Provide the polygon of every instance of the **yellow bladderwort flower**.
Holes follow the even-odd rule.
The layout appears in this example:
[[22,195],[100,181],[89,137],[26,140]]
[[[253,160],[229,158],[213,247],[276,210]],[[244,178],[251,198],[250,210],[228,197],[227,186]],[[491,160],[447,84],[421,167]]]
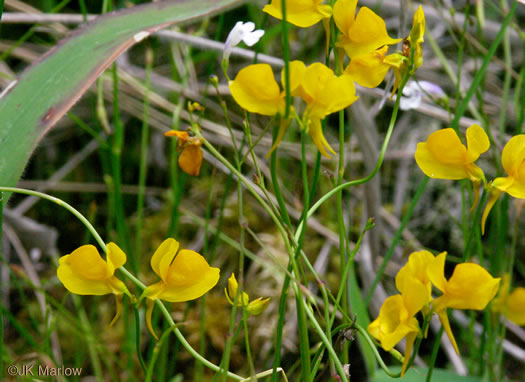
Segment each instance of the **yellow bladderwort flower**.
[[179,154],[178,163],[182,170],[189,175],[194,176],[198,176],[199,174],[203,159],[203,153],[201,147],[203,143],[202,139],[198,137],[189,136],[188,132],[171,130],[165,133],[165,136],[176,136],[178,139],[178,149],[182,152]]
[[431,291],[432,285],[428,276],[427,271],[428,268],[435,258],[429,251],[422,251],[412,252],[407,263],[400,269],[395,278],[396,288],[404,295],[412,285],[411,280],[416,279],[426,288],[427,294],[427,302],[431,301]]
[[340,76],[336,76],[332,70],[326,66],[320,63],[315,63],[307,67],[300,61],[294,61],[290,67],[292,90],[292,95],[297,95],[301,97],[307,105],[303,117],[304,124],[308,132],[312,137],[315,144],[323,156],[331,158],[327,151],[335,155],[335,151],[331,148],[323,134],[321,120],[330,114],[346,108],[358,99],[355,93],[355,86],[351,77],[344,75]]
[[66,289],[75,294],[82,295],[97,295],[114,294],[116,299],[116,312],[115,316],[111,322],[110,327],[114,324],[120,315],[122,307],[122,294],[130,295],[128,290],[124,283],[114,276],[114,271],[126,263],[126,255],[114,242],[107,245],[107,262],[102,259],[97,249],[92,245],[85,245],[78,248],[71,253],[60,258],[57,273],[58,278],[62,282]]
[[181,302],[195,299],[206,293],[218,283],[220,272],[219,268],[210,267],[204,257],[193,251],[185,249],[179,250],[179,244],[176,240],[169,238],[162,243],[155,252],[151,259],[151,266],[153,270],[162,280],[147,287],[139,299],[148,298],[148,307],[146,315],[146,320],[148,328],[154,337],[158,339],[152,327],[151,320],[155,300],[160,299],[172,302]]
[[413,46],[414,52],[413,61],[414,65],[413,69],[414,71],[423,64],[422,42],[424,42],[425,22],[425,18],[423,9],[420,5],[414,15],[412,28],[410,34],[403,42],[403,53],[395,53],[385,57],[384,63],[388,65],[393,69],[395,77],[395,82],[393,87],[392,96],[396,92],[401,82],[403,77],[409,68],[409,60],[411,56],[411,51]]
[[386,45],[376,50],[357,57],[352,58],[349,64],[344,70],[344,74],[349,76],[357,83],[362,86],[369,88],[374,88],[380,85],[380,84],[384,79],[391,66],[384,62],[388,47]]
[[[321,4],[324,0],[286,0],[286,18],[288,22],[300,27],[309,27],[326,18],[332,17],[332,9],[329,5]],[[282,4],[281,0],[272,0],[270,4],[266,5],[263,9],[263,11],[278,19],[282,19]]]
[[484,233],[486,220],[490,211],[503,191],[514,197],[520,199],[525,199],[525,134],[513,136],[504,147],[501,160],[504,169],[508,175],[507,177],[499,177],[493,180],[489,186],[491,193],[482,217],[482,233]]
[[[260,297],[254,300],[249,301],[249,297],[247,293],[241,292],[237,299],[237,306],[244,306],[248,314],[253,315],[258,315],[262,313],[267,307],[270,301],[270,298],[264,298]],[[238,284],[234,274],[232,274],[228,280],[228,286],[225,290],[225,294],[228,301],[231,305],[233,305],[238,292]]]
[[357,0],[338,0],[334,6],[333,16],[338,29],[342,32],[339,36],[336,46],[343,48],[351,59],[374,52],[385,45],[390,45],[398,43],[402,39],[393,39],[389,37],[384,20],[370,9],[362,6],[356,16],[355,13]]
[[437,313],[440,320],[457,353],[460,354],[450,326],[447,314],[447,308],[460,309],[464,309],[483,310],[494,297],[498,290],[500,282],[500,278],[493,278],[484,268],[477,264],[471,263],[463,263],[456,265],[452,275],[448,281],[445,279],[444,271],[446,256],[446,252],[443,252],[435,258],[428,268],[428,276],[431,281],[443,294],[433,301],[433,311]]
[[521,287],[515,288],[509,295],[510,285],[510,277],[508,273],[503,275],[500,290],[498,296],[493,301],[491,305],[492,311],[500,313],[504,315],[512,322],[521,326],[525,325],[525,288]]
[[428,296],[427,289],[419,280],[407,278],[405,286],[405,293],[388,297],[384,302],[380,310],[379,316],[368,327],[368,332],[374,337],[379,340],[384,350],[389,351],[406,336],[406,346],[401,375],[403,375],[410,359],[413,345],[417,336],[420,331],[419,323],[414,316],[421,310],[428,301]]
[[[335,154],[323,135],[321,120],[331,113],[344,109],[353,103],[358,98],[355,94],[355,85],[349,76],[336,76],[331,69],[320,63],[315,63],[307,67],[300,61],[291,61],[290,66],[290,90],[292,96],[300,96],[307,104],[303,117],[304,125],[322,155],[329,158],[327,150]],[[279,114],[283,115],[285,106],[285,92],[280,90],[279,86],[275,80],[271,67],[266,64],[255,64],[243,68],[229,85],[233,97],[238,104],[248,111],[269,116]],[[275,143],[270,151],[271,153],[282,138],[286,129],[289,125],[289,120],[282,120],[280,130]]]
[[458,136],[454,130],[450,128],[440,130],[433,133],[429,136],[426,142],[418,143],[415,155],[416,162],[422,171],[428,176],[432,178],[457,180],[462,179],[469,179],[473,182],[475,199],[473,207],[477,204],[479,196],[479,190],[481,182],[485,182],[483,170],[474,164],[481,154],[487,151],[490,146],[490,142],[486,133],[479,125],[472,125],[466,130],[467,144],[467,148],[462,144]]
[[[272,68],[267,64],[254,64],[241,69],[233,81],[230,81],[229,86],[232,96],[237,103],[244,109],[250,112],[269,116],[284,115],[285,111],[285,92],[280,90],[279,86],[275,80],[274,74]],[[281,119],[279,132],[274,144],[266,156],[269,156],[277,146],[282,139],[286,130],[290,123],[290,118],[286,119]],[[292,95],[294,95],[295,88],[299,84],[291,74],[291,87]],[[294,61],[289,64],[291,69],[299,61]],[[284,77],[284,70],[281,76]]]

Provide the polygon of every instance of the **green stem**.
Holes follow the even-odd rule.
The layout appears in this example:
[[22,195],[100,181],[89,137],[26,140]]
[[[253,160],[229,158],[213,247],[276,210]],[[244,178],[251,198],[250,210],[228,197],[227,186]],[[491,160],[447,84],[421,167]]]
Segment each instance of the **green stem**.
[[435,339],[433,347],[432,352],[431,358],[427,374],[425,381],[430,382],[432,377],[432,375],[440,345],[441,341],[441,338],[444,331],[444,327],[442,325]]
[[451,124],[451,127],[457,130],[461,118],[464,114],[469,104],[470,100],[476,91],[484,76],[490,62],[495,53],[498,48],[508,26],[512,20],[518,5],[518,1],[514,1],[509,12],[502,23],[500,28],[487,53],[479,69],[473,79],[471,85],[461,103],[456,110],[455,117]]
[[[308,211],[307,217],[311,217],[320,206],[329,199],[340,191],[346,188],[366,183],[372,179],[377,173],[381,167],[384,160],[384,158],[396,121],[401,97],[396,97],[396,100],[386,135],[380,151],[379,157],[374,168],[369,175],[364,178],[359,179],[343,183],[335,187],[320,198]],[[408,72],[402,81],[402,82],[398,90],[398,94],[402,94],[403,89],[408,80]],[[300,231],[303,222],[301,222],[297,230]]]
[[134,312],[135,319],[136,333],[135,332],[136,340],[136,346],[137,356],[139,360],[139,362],[146,376],[147,374],[147,369],[143,359],[140,344],[141,331],[140,324],[139,310],[135,307],[133,308]]
[[[139,169],[139,178],[137,202],[136,242],[135,245],[135,264],[139,265],[142,251],[142,238],[143,216],[144,198],[146,185],[147,169],[147,161],[149,137],[149,110],[150,104],[149,99],[150,81],[153,59],[153,51],[149,46],[146,52],[146,77],[145,82],[144,105],[143,122],[141,132],[141,145]],[[137,269],[135,269],[135,273],[137,273]]]
[[173,327],[170,327],[163,333],[160,339],[155,346],[150,359],[146,374],[145,381],[146,382],[151,382],[152,380],[154,369],[155,364],[160,353],[160,351],[164,343],[168,337],[168,336],[173,329]]
[[[510,35],[508,28],[505,28],[504,32],[503,41],[503,48],[505,68],[504,81],[503,86],[503,90],[501,100],[501,107],[499,119],[499,129],[500,137],[504,138],[507,108],[506,106],[508,102],[511,82],[512,76],[511,77],[512,65],[512,56],[511,52]],[[501,0],[500,3],[503,10],[508,7],[507,0]]]
[[[119,92],[118,83],[119,85],[118,73],[116,64],[114,64],[112,69],[113,75],[113,119],[114,129],[111,152],[111,166],[114,190],[114,198],[116,218],[116,225],[119,241],[125,253],[132,254],[130,245],[130,240],[126,222],[121,189],[122,178],[121,169],[121,158],[124,142],[124,128],[120,117],[119,98]],[[130,258],[131,267],[136,274],[138,266],[135,258],[133,254]]]
[[288,118],[290,113],[291,100],[290,77],[289,66],[290,58],[290,54],[288,36],[287,12],[286,5],[286,0],[281,0],[282,19],[281,24],[281,28],[283,47],[284,74],[284,80],[286,106],[284,118]]
[[374,291],[382,277],[389,261],[392,256],[405,228],[412,216],[413,211],[423,193],[428,182],[430,178],[425,176],[419,185],[415,195],[412,199],[408,209],[402,220],[399,228],[396,232],[391,244],[380,266],[368,292],[365,301],[365,305],[368,306],[372,298]]

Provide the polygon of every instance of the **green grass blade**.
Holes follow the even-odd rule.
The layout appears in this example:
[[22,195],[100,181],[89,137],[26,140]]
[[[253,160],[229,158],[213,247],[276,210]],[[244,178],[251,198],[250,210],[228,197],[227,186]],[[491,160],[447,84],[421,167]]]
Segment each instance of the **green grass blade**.
[[27,70],[0,95],[0,113],[2,120],[0,127],[0,177],[2,186],[12,186],[17,182],[33,150],[39,141],[46,133],[71,107],[97,78],[120,54],[151,33],[172,24],[190,21],[222,12],[227,8],[240,4],[241,0],[202,0],[197,2],[189,0],[181,0],[146,4],[99,17],[94,21],[76,30],[67,38],[61,41],[38,61]]

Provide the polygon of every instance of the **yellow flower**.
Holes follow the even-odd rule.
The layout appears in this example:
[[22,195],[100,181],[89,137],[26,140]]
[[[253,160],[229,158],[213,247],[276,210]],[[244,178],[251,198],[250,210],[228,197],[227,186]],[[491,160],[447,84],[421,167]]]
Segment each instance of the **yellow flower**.
[[293,95],[298,95],[306,102],[307,106],[304,113],[303,119],[306,123],[307,130],[322,155],[329,158],[327,150],[336,155],[335,151],[330,147],[323,134],[321,122],[327,115],[343,109],[349,106],[359,98],[355,94],[355,86],[351,77],[344,75],[340,76],[336,76],[332,70],[326,66],[320,63],[315,63],[303,69],[298,63],[290,67],[291,81],[293,91]]
[[344,48],[348,56],[352,59],[375,51],[385,45],[390,45],[398,43],[402,39],[393,39],[389,37],[384,20],[367,7],[361,7],[356,17],[355,14],[357,0],[338,0],[334,6],[333,16],[338,29],[342,32],[339,36],[336,46]]
[[178,163],[182,170],[189,175],[194,176],[198,176],[199,174],[203,159],[203,153],[201,147],[203,142],[201,138],[197,137],[191,137],[187,132],[171,130],[165,133],[165,136],[176,136],[178,139],[178,147],[181,152],[178,159]]
[[[248,294],[244,292],[240,292],[242,293],[237,297],[237,306],[245,306],[248,314],[253,315],[257,315],[263,312],[267,307],[270,301],[270,298],[264,298],[260,297],[250,302]],[[234,302],[237,295],[238,285],[237,281],[233,272],[228,281],[228,285],[227,290],[225,287],[225,292],[226,298],[231,305],[234,305]]]
[[111,326],[115,323],[121,313],[122,305],[122,293],[129,294],[125,284],[114,276],[115,270],[125,264],[126,260],[126,255],[114,242],[107,244],[107,262],[102,259],[97,249],[92,245],[85,245],[78,248],[71,253],[60,258],[57,273],[58,278],[62,282],[66,289],[75,294],[82,295],[103,295],[113,293],[116,298],[116,314],[109,326]]
[[505,315],[508,319],[517,325],[521,326],[525,325],[525,288],[521,287],[515,288],[509,296],[510,282],[510,278],[508,273],[503,275],[499,295],[492,301],[492,309],[494,312],[498,312]]
[[179,244],[176,240],[169,238],[162,243],[155,252],[151,259],[151,266],[153,270],[162,280],[147,287],[140,298],[148,297],[148,306],[146,318],[148,328],[155,338],[157,338],[151,324],[151,318],[155,300],[160,299],[172,302],[181,302],[196,299],[204,294],[217,284],[220,272],[219,268],[210,267],[206,260],[199,254],[193,251],[185,249],[179,250]]
[[428,268],[435,258],[429,251],[420,251],[414,252],[410,255],[407,263],[399,271],[396,276],[395,281],[396,287],[402,294],[406,294],[409,288],[413,286],[410,280],[416,279],[426,288],[427,294],[427,302],[431,301],[431,283],[427,273]]
[[525,135],[522,134],[512,137],[504,147],[502,155],[502,165],[508,175],[507,177],[499,177],[493,180],[490,185],[491,195],[483,213],[482,220],[482,233],[484,233],[485,223],[490,211],[502,192],[505,192],[514,197],[520,199],[525,199]]
[[[322,155],[328,158],[327,148],[332,154],[336,154],[324,137],[321,125],[321,120],[331,113],[344,109],[353,103],[358,98],[355,94],[355,86],[351,77],[347,76],[336,76],[331,69],[320,63],[315,63],[307,67],[300,61],[291,61],[290,66],[290,87],[291,95],[301,97],[307,104],[303,118],[307,130]],[[285,100],[285,92],[280,90],[279,86],[275,80],[271,67],[266,64],[254,64],[241,69],[234,80],[230,82],[230,89],[233,97],[238,104],[248,111],[269,116],[277,114],[284,114]],[[269,152],[273,151],[282,138],[290,120],[281,121],[281,127],[276,142]]]
[[474,204],[476,206],[479,195],[479,189],[481,181],[485,179],[483,172],[479,167],[474,164],[481,154],[487,151],[490,147],[490,143],[488,137],[483,129],[478,125],[472,125],[466,130],[467,144],[467,148],[462,144],[458,136],[453,129],[449,128],[440,130],[433,133],[429,136],[426,142],[418,143],[415,155],[416,162],[424,173],[431,178],[456,180],[461,179],[470,179],[473,183],[476,198]]
[[413,345],[420,330],[418,322],[414,316],[421,310],[428,300],[428,295],[426,291],[426,287],[417,279],[407,279],[407,281],[405,293],[388,297],[384,302],[380,310],[379,315],[376,320],[369,324],[368,331],[371,335],[380,341],[382,347],[387,351],[389,351],[406,336],[406,346],[401,376],[403,375],[408,364],[411,354]]
[[444,274],[444,270],[446,257],[446,252],[443,252],[435,258],[428,268],[428,276],[431,281],[443,294],[433,301],[433,309],[437,314],[449,337],[457,353],[460,354],[450,326],[447,314],[446,308],[483,310],[496,294],[500,283],[500,278],[493,278],[484,268],[477,264],[471,263],[463,263],[456,266],[450,279],[447,281]]
[[[332,9],[329,5],[321,4],[324,0],[286,0],[286,18],[288,22],[300,27],[308,27],[313,25],[323,19],[328,18],[332,15]],[[282,5],[281,0],[272,0],[270,4],[266,5],[263,9],[263,11],[278,19],[282,19]]]
[[349,76],[357,83],[362,86],[369,88],[375,88],[383,81],[390,67],[391,66],[384,62],[386,53],[388,49],[386,45],[376,50],[357,57],[354,57],[345,69],[344,74]]

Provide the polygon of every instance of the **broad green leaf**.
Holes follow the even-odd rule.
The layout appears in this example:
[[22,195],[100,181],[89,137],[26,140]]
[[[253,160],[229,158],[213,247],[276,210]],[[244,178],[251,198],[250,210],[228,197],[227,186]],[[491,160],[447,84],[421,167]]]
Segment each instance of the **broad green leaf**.
[[241,0],[178,0],[152,3],[127,9],[99,17],[94,21],[72,32],[69,37],[61,41],[42,58],[25,71],[0,97],[0,186],[14,186],[21,175],[25,166],[38,142],[81,96],[103,71],[122,53],[133,45],[157,30],[176,23],[191,21],[224,11],[228,8],[240,4]]
[[[426,368],[414,367],[408,370],[402,378],[393,378],[389,376],[381,369],[376,371],[373,378],[372,377],[371,382],[390,382],[394,381],[409,382],[416,382],[425,381],[428,371]],[[461,376],[450,370],[435,368],[432,373],[432,381],[461,382],[481,382],[481,378],[470,376]],[[393,373],[398,373],[401,371],[401,367],[393,367],[389,369]]]

